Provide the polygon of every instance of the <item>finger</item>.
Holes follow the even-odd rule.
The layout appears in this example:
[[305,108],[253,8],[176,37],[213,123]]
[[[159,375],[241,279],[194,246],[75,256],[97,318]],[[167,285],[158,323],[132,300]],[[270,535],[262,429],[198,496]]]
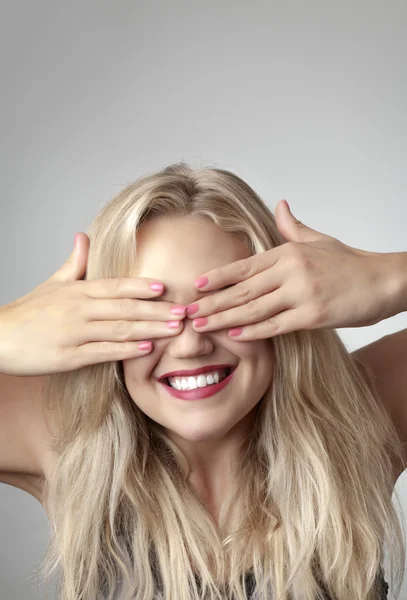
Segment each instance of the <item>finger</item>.
[[142,342],[129,342],[117,343],[104,341],[81,345],[74,349],[72,357],[73,369],[81,368],[88,365],[108,362],[112,362],[134,358],[148,354],[155,347],[151,342],[151,347],[143,350],[138,346],[142,343],[146,345],[146,339]]
[[79,232],[74,246],[70,255],[63,265],[49,278],[49,281],[55,281],[68,282],[82,279],[85,275],[86,271],[90,242],[88,236],[81,232]]
[[148,299],[143,300],[127,298],[113,299],[93,299],[93,298],[83,303],[83,315],[89,321],[127,320],[130,321],[157,321],[176,320],[183,319],[186,314],[186,306],[182,313],[178,314],[170,312],[176,307],[182,307],[171,302],[161,301],[149,302]]
[[90,297],[99,299],[104,298],[149,298],[158,296],[163,292],[150,289],[149,285],[156,283],[162,283],[150,278],[134,278],[118,277],[107,279],[107,278],[81,282],[83,285],[84,293]]
[[199,309],[194,308],[192,313],[190,304],[187,310],[187,316],[194,318],[210,315],[236,307],[246,306],[249,302],[254,304],[256,299],[278,289],[283,283],[283,273],[279,273],[278,269],[268,269],[260,273],[231,287],[224,291],[219,291],[209,296],[200,299],[197,305]]
[[111,342],[123,342],[140,341],[152,338],[170,337],[181,332],[183,328],[183,321],[172,321],[176,326],[170,327],[167,322],[149,321],[93,321],[86,324],[82,331],[75,339],[80,344],[102,341]]
[[282,253],[281,246],[277,246],[276,248],[248,257],[209,271],[197,279],[196,282],[200,280],[208,279],[208,283],[204,285],[195,285],[199,289],[203,289],[206,291],[214,290],[224,286],[237,283],[247,279],[275,265],[279,259]]
[[264,321],[242,327],[242,331],[240,335],[236,336],[229,336],[236,341],[252,341],[260,339],[264,339],[297,331],[314,329],[317,328],[302,309],[286,310],[269,318]]
[[293,215],[287,202],[285,201],[281,201],[276,208],[276,224],[279,231],[287,241],[292,242],[304,243],[315,241],[322,238],[326,238],[330,237],[322,233],[307,226],[300,221]]
[[207,320],[207,324],[198,327],[194,320],[193,327],[198,331],[210,331],[222,329],[239,325],[247,325],[263,321],[271,316],[289,308],[288,304],[286,291],[281,288],[255,299],[247,303],[225,311],[210,315]]

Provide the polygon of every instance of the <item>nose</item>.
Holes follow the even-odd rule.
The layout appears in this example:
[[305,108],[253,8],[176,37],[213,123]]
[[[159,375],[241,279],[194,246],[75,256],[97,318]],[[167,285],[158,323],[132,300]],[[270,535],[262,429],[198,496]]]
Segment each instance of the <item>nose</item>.
[[210,354],[214,349],[213,333],[197,332],[193,327],[192,319],[186,317],[183,321],[183,330],[179,334],[167,339],[169,343],[167,350],[170,356],[177,358],[184,358]]

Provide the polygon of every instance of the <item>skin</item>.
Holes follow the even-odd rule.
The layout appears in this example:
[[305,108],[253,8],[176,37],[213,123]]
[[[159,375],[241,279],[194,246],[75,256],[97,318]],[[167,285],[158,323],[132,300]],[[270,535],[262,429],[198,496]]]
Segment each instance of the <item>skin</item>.
[[[141,410],[164,428],[169,436],[186,455],[192,466],[190,482],[216,518],[225,493],[234,482],[234,466],[246,437],[250,435],[254,422],[257,405],[270,384],[273,374],[274,357],[272,338],[242,342],[228,337],[228,328],[207,333],[195,331],[191,318],[185,317],[181,322],[180,331],[172,337],[153,339],[153,349],[148,355],[123,361],[124,378],[130,395]],[[164,293],[153,301],[163,300],[186,305],[216,292],[198,291],[193,282],[204,272],[252,255],[243,240],[232,234],[224,232],[210,220],[185,217],[154,217],[143,223],[139,230],[137,240],[137,266],[132,276],[155,278],[165,285]],[[186,401],[172,397],[155,378],[167,372],[221,363],[235,364],[237,368],[230,383],[217,394],[202,400]]]

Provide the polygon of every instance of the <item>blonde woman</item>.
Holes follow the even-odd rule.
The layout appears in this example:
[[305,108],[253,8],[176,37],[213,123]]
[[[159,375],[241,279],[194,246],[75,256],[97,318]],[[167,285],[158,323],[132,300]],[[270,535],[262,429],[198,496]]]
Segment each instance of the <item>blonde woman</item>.
[[238,175],[216,168],[193,169],[183,162],[142,177],[126,187],[105,206],[86,232],[78,234],[75,249],[61,269],[32,292],[0,309],[0,480],[28,491],[44,505],[53,531],[40,574],[44,580],[56,571],[60,576],[59,598],[63,600],[148,600],[154,598],[173,600],[268,598],[275,600],[378,600],[388,597],[382,562],[384,543],[389,551],[392,585],[397,595],[403,576],[405,556],[401,525],[392,502],[393,486],[406,465],[407,419],[406,387],[407,337],[405,330],[349,354],[334,328],[369,326],[407,309],[407,253],[377,254],[351,248],[296,221],[284,201],[277,204],[276,219],[259,196]]

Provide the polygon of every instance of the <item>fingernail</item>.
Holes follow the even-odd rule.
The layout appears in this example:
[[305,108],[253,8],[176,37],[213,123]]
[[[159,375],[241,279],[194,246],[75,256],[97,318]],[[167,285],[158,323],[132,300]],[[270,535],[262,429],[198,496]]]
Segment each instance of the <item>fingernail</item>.
[[197,318],[193,320],[193,324],[197,327],[201,327],[206,325],[207,323],[207,319],[205,318]]
[[188,305],[187,310],[187,315],[190,316],[193,314],[195,314],[199,309],[199,305],[196,303]]
[[142,343],[138,344],[138,347],[140,351],[144,351],[151,350],[152,346],[152,342],[146,341],[144,342],[140,342]]
[[195,285],[200,288],[205,286],[208,284],[209,280],[207,277],[201,276],[203,277],[199,277],[196,281],[195,279]]
[[183,315],[187,307],[182,305],[177,305],[172,308],[171,308],[170,312],[175,315]]
[[180,324],[180,322],[178,321],[167,321],[167,324],[168,328],[178,328]]
[[242,328],[233,328],[229,330],[228,335],[234,337],[239,336],[242,332]]
[[149,286],[151,290],[156,291],[163,291],[163,287],[164,287],[162,283],[158,282],[154,282]]

